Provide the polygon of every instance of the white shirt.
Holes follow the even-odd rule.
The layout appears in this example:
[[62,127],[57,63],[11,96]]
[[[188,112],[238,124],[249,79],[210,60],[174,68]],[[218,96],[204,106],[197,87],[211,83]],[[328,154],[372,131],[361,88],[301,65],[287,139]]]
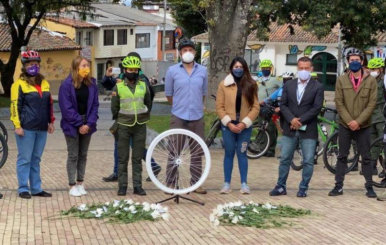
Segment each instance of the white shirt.
[[306,88],[310,80],[309,78],[305,83],[302,83],[300,79],[298,79],[297,94],[296,93],[297,97],[297,101],[299,105],[301,101],[304,94]]

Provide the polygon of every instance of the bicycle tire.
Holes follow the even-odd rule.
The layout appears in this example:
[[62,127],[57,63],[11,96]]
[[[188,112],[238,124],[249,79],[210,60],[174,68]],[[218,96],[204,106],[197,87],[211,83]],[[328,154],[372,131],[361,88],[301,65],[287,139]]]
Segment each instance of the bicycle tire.
[[[263,156],[268,150],[270,143],[271,140],[267,130],[266,130],[259,126],[255,126],[252,130],[258,130],[258,132],[255,138],[256,139],[251,140],[247,148],[247,157],[250,159],[257,159]],[[263,149],[262,151],[256,149],[260,144],[264,137],[266,138],[266,144]]]
[[0,127],[1,131],[0,134],[1,134],[3,135],[6,142],[8,142],[8,134],[7,130],[2,122],[0,120]]
[[[336,131],[328,138],[324,146],[323,157],[323,161],[325,166],[331,173],[335,174],[336,172],[336,165],[337,161],[333,162],[332,163],[330,159],[329,161],[329,156],[333,156],[335,154],[336,158],[336,160],[339,152],[338,136],[340,132]],[[353,148],[354,153],[353,157],[348,158],[347,168],[345,172],[345,174],[349,173],[355,166],[357,163],[358,165],[359,158],[359,154],[356,149],[356,145],[354,145]]]
[[[380,154],[377,159],[377,167],[380,167],[380,170],[378,171],[380,174],[386,172],[385,154],[383,144],[383,135],[372,142],[370,148],[370,152],[372,152],[372,148],[377,145],[379,146],[377,147],[381,147],[381,151]],[[379,183],[375,181],[373,181],[373,185],[376,187],[380,188],[384,188],[386,187],[386,183]]]
[[207,137],[205,139],[205,144],[206,144],[208,148],[213,144],[213,142],[217,135],[221,127],[221,123],[219,119],[216,119],[213,123],[211,128],[209,132]]
[[8,155],[8,147],[7,143],[4,138],[3,135],[0,134],[0,145],[1,143],[0,149],[1,147],[0,156],[0,167],[1,169],[4,165],[7,159]]
[[[291,168],[296,171],[299,171],[303,169],[303,165],[302,163],[303,159],[301,151],[300,146],[298,145],[295,151],[293,160],[291,162]],[[295,160],[295,154],[298,154],[300,157],[300,161],[296,160],[298,159]],[[297,164],[298,163],[300,164]]]

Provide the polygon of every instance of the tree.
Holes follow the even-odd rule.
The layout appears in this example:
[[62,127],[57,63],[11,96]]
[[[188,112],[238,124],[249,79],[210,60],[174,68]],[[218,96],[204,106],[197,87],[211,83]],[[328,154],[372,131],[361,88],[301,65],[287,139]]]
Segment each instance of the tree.
[[[70,7],[75,7],[85,16],[90,7],[89,7],[92,0],[0,0],[0,3],[3,7],[3,13],[6,17],[6,19],[11,29],[11,35],[12,39],[10,55],[8,62],[6,64],[0,59],[0,64],[1,82],[5,91],[6,96],[9,96],[17,61],[21,48],[28,45],[31,35],[45,15],[50,12],[58,12]],[[35,19],[35,24],[30,25],[32,19]]]

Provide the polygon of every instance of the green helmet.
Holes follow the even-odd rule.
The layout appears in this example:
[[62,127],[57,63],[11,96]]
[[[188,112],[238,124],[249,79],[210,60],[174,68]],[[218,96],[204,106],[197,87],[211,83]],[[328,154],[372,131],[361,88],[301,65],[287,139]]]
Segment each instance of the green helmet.
[[266,59],[266,60],[261,61],[260,66],[260,68],[269,68],[273,66],[272,62],[270,60]]
[[383,65],[385,65],[383,60],[381,59],[383,58],[374,58],[370,60],[368,64],[368,68],[371,69],[381,68],[385,66]]
[[317,77],[317,73],[313,72],[311,73],[311,77]]
[[136,69],[134,68],[140,69],[141,67],[141,62],[139,58],[135,56],[127,56],[127,58],[126,56],[122,62],[122,66],[125,68],[132,68]]

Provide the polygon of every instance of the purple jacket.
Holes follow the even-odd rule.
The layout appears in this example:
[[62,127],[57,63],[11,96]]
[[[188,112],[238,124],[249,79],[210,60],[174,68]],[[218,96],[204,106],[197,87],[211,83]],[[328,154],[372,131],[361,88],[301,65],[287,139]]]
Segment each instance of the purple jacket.
[[[72,77],[70,74],[63,82],[60,87],[59,92],[59,105],[61,110],[62,118],[60,124],[64,134],[69,136],[76,137],[79,127],[83,124],[81,115],[79,115],[77,107],[77,103],[76,99],[75,88],[72,82]],[[87,124],[90,128],[89,134],[96,132],[96,123],[98,119],[98,109],[99,105],[98,94],[98,90],[95,79],[92,77],[93,84],[87,88],[89,88],[89,95],[87,105],[87,115],[86,113],[87,120]]]

